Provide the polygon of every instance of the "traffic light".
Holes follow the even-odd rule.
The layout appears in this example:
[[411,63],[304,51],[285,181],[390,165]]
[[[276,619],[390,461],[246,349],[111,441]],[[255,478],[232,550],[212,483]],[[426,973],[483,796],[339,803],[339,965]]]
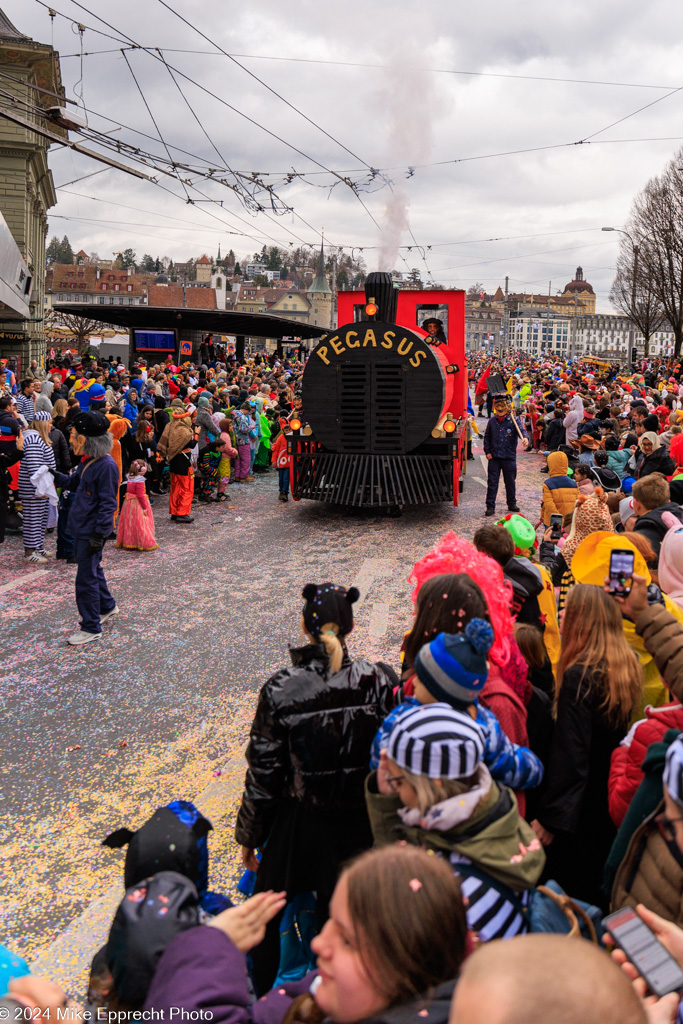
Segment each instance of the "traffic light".
[[631,350],[631,362],[633,363],[637,361],[638,355],[637,347],[632,347]]

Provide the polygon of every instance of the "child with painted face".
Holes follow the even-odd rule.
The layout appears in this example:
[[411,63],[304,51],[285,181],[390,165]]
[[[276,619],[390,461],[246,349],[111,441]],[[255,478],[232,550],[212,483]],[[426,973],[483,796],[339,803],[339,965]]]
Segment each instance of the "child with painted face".
[[[485,738],[482,730],[466,711],[457,711],[445,702],[438,702],[410,709],[396,721],[390,733],[377,772],[370,775],[366,783],[366,800],[376,845],[403,840],[442,854],[461,880],[469,927],[482,942],[512,937],[528,930],[524,907],[542,872],[546,857],[531,827],[521,818],[513,792],[495,783],[484,761]],[[437,683],[442,672],[428,649],[419,658]],[[448,638],[465,646],[468,640],[462,635]]]
[[296,1021],[319,1022],[325,1019],[342,1024],[353,1024],[370,1019],[379,1024],[426,1016],[428,1024],[446,1024],[457,975],[467,950],[467,925],[459,884],[447,862],[414,847],[393,845],[363,854],[342,872],[330,902],[330,917],[311,946],[317,957],[317,971],[294,983],[286,983],[251,1004],[244,955],[262,939],[266,925],[283,907],[285,893],[262,893],[214,918],[209,925],[190,929],[171,942],[162,956],[145,1007],[169,1018],[171,1009],[189,1012],[201,1010],[217,1024],[278,1024]]

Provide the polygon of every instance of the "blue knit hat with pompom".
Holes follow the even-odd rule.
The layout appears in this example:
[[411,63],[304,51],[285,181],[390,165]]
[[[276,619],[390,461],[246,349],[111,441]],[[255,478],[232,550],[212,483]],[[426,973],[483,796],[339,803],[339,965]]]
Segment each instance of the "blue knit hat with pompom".
[[456,708],[470,705],[475,702],[485,685],[489,669],[487,656],[494,639],[494,632],[490,623],[480,618],[473,618],[466,626],[463,632],[458,634],[442,633],[419,650],[414,663],[416,673],[420,681],[437,701],[446,703]]

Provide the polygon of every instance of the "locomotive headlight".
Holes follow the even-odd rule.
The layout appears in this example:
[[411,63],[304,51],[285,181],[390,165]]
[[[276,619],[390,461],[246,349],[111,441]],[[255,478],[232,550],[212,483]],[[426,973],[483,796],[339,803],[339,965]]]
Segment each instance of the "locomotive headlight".
[[446,433],[452,433],[455,431],[456,425],[454,421],[448,419],[443,423],[443,428]]
[[295,419],[290,420],[290,426],[293,431],[299,431],[301,427],[301,421],[295,418]]
[[370,302],[365,306],[365,311],[368,316],[375,316],[378,310],[376,303]]

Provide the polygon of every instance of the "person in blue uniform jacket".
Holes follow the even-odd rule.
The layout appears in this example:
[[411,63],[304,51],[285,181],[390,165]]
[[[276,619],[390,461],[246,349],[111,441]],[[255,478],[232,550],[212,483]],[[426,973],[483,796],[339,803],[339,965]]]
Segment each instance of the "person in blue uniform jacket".
[[[500,476],[502,471],[505,488],[508,510],[512,512],[520,512],[516,499],[516,457],[519,435],[511,414],[512,400],[508,392],[495,394],[493,406],[494,415],[488,422],[484,437],[484,450],[488,463],[488,482],[486,498],[486,516],[494,515]],[[517,421],[523,440],[524,449],[528,447],[529,441],[524,427]]]
[[101,624],[119,611],[116,602],[109,591],[101,564],[104,542],[111,534],[118,501],[119,473],[117,465],[110,453],[114,436],[108,432],[109,422],[102,413],[88,411],[77,414],[73,421],[76,436],[72,443],[75,454],[86,456],[71,475],[53,472],[56,485],[75,492],[69,511],[69,533],[74,539],[74,555],[78,566],[75,584],[76,600],[81,620],[80,631],[67,639],[70,645],[81,645],[97,639],[101,636]]

